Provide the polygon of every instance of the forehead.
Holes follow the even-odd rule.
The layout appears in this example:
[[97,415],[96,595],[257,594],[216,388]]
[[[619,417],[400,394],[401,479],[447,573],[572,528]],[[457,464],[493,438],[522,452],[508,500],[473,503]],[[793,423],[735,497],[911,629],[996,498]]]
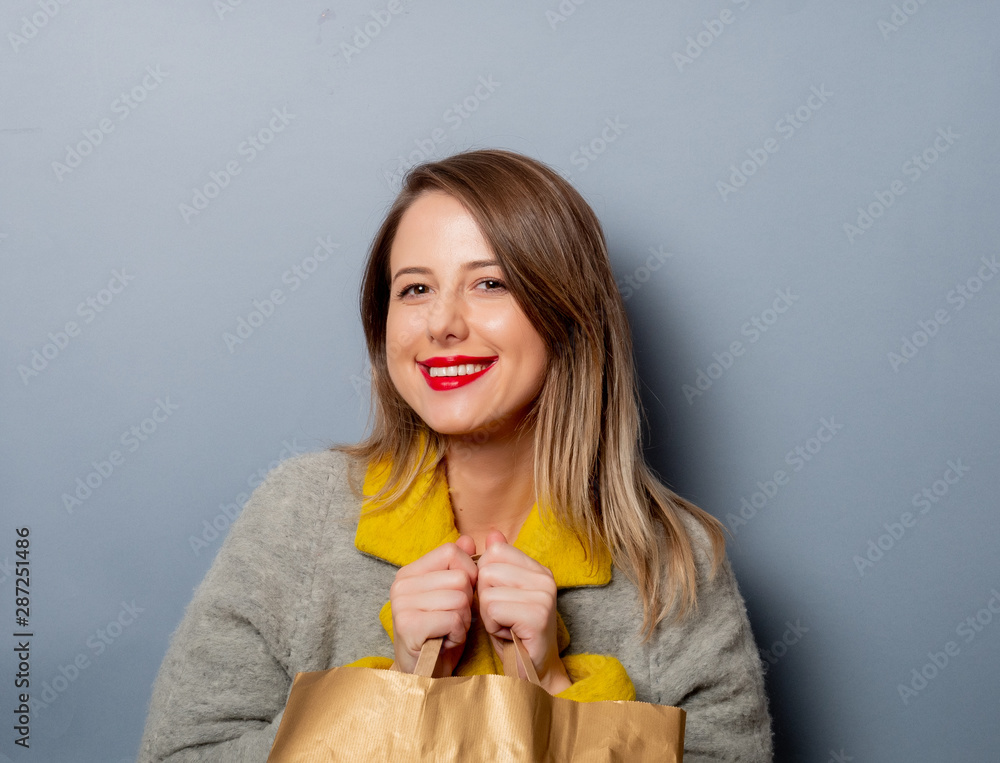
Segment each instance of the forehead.
[[459,200],[443,192],[435,190],[424,192],[414,200],[401,217],[390,250],[390,262],[394,263],[400,259],[409,259],[414,256],[421,257],[448,255],[452,256],[475,251],[481,253],[490,249],[475,220]]

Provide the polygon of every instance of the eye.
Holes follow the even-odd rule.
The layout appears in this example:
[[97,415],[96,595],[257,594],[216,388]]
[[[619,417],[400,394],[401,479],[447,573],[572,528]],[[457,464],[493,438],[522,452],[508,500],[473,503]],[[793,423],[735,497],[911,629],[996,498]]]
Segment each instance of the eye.
[[497,291],[506,291],[506,284],[501,280],[497,278],[487,278],[477,283],[477,288],[485,285],[487,287],[484,291],[494,292]]
[[414,296],[425,294],[428,288],[425,284],[415,283],[406,286],[396,294],[397,298],[401,299],[409,296],[412,292]]

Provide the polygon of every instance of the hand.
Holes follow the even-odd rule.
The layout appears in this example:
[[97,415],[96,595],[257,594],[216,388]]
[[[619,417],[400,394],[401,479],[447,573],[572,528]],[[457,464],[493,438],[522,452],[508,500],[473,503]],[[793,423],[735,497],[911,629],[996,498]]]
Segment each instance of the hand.
[[471,623],[473,597],[478,575],[478,568],[471,558],[475,553],[475,542],[470,536],[462,536],[454,543],[444,544],[399,570],[390,589],[390,598],[394,633],[395,669],[412,674],[423,643],[430,638],[445,637],[436,675],[451,675],[460,659]]
[[502,655],[502,639],[509,639],[512,630],[521,640],[535,668],[543,688],[551,694],[557,694],[572,684],[559,656],[556,635],[556,585],[550,570],[508,543],[504,535],[495,529],[487,535],[486,550],[479,560],[478,590],[479,610],[485,630],[491,635],[495,651]]

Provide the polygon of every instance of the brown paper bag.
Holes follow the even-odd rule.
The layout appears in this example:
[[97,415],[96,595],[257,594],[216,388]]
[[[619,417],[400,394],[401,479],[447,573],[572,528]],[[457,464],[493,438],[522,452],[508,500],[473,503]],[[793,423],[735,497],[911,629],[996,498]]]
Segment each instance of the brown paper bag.
[[[267,763],[327,763],[336,761],[571,761],[583,763],[617,761],[682,763],[685,711],[680,708],[625,701],[582,703],[551,696],[540,685],[529,658],[518,640],[506,642],[503,657],[505,674],[431,678],[441,648],[442,638],[426,641],[413,674],[367,668],[347,667],[297,674]],[[524,668],[529,680],[516,678],[518,665]]]

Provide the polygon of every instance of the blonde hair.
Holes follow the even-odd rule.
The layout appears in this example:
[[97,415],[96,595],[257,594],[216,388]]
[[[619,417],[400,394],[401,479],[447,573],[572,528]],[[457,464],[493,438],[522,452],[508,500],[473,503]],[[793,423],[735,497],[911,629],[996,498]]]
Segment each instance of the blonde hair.
[[643,604],[643,632],[646,639],[672,610],[678,620],[697,605],[697,563],[683,516],[693,517],[706,533],[711,545],[712,576],[724,558],[723,526],[718,520],[664,486],[645,463],[640,438],[640,400],[635,377],[632,341],[623,302],[614,279],[600,222],[582,196],[555,171],[533,159],[504,150],[477,150],[412,168],[371,245],[361,291],[361,314],[372,370],[371,434],[359,444],[333,446],[363,464],[391,459],[391,469],[384,486],[368,503],[388,508],[407,493],[420,473],[439,467],[447,451],[446,439],[427,426],[397,392],[387,373],[386,321],[390,294],[389,254],[400,219],[416,198],[428,191],[441,191],[459,200],[477,222],[501,266],[508,288],[549,349],[550,365],[542,389],[523,426],[534,428],[534,480],[540,508],[548,506],[593,549],[600,543],[610,551],[613,562],[638,588]]

